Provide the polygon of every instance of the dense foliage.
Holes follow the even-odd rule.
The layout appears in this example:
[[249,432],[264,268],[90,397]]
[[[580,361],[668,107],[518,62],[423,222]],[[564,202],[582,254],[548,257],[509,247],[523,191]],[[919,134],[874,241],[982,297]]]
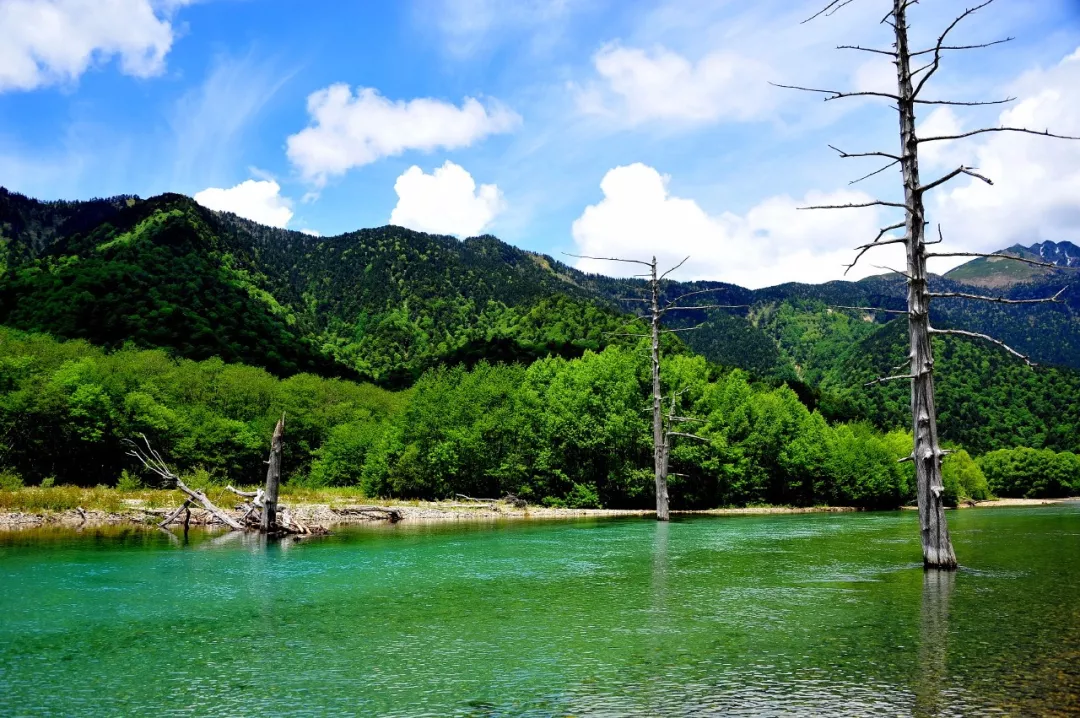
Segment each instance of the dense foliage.
[[[458,368],[430,372],[416,386],[408,408],[395,417],[371,453],[360,477],[365,490],[375,494],[438,497],[459,493],[489,496],[510,492],[532,501],[613,506],[648,506],[653,499],[646,355],[643,346],[631,351],[612,347],[574,360],[549,358],[525,367],[480,365],[471,372]],[[701,357],[675,356],[662,367],[672,391],[679,391],[678,412],[701,419],[691,430],[705,441],[675,437],[672,461],[671,500],[680,508],[758,503],[896,506],[911,497],[910,470],[896,460],[910,450],[905,433],[881,434],[864,425],[829,426],[819,414],[810,412],[790,389],[753,384],[742,370],[713,373]]]
[[1006,449],[990,452],[980,457],[977,463],[986,477],[993,492],[999,496],[1033,498],[1050,498],[1080,495],[1080,456],[1071,452],[1056,453],[1047,449],[1037,450],[1025,447]]
[[[1028,366],[995,346],[972,338],[935,338],[935,382],[940,436],[977,454],[1002,448],[1022,446],[1080,452],[1080,372],[1064,368]],[[893,381],[866,387],[873,379],[898,373],[894,369],[908,353],[908,340],[903,319],[879,325],[867,313],[836,311],[819,304],[806,303],[800,307],[784,305],[772,312],[762,324],[796,363],[802,375],[820,389],[819,408],[828,418],[862,418],[885,430],[910,425],[910,389],[907,381]]]
[[58,482],[91,485],[115,482],[125,469],[135,470],[121,440],[145,433],[182,471],[205,470],[222,482],[253,483],[263,479],[270,432],[283,411],[289,432],[286,463],[290,475],[304,474],[334,427],[380,422],[400,407],[404,397],[367,385],[300,373],[283,381],[258,368],[211,359],[199,362],[173,359],[161,351],[130,348],[108,353],[81,341],[58,342],[50,338],[0,329],[0,461],[32,484],[53,476]]
[[[494,497],[510,491],[533,502],[579,506],[648,506],[651,502],[652,478],[645,347],[612,348],[573,359],[551,356],[530,365],[481,363],[429,370],[410,391],[395,394],[369,385],[302,374],[280,380],[262,369],[212,360],[174,360],[162,351],[126,348],[110,353],[81,341],[60,341],[0,328],[0,430],[4,439],[3,465],[32,484],[46,480],[87,485],[112,482],[137,468],[126,456],[122,440],[143,433],[183,472],[202,471],[217,482],[253,483],[261,481],[268,438],[278,415],[287,416],[286,473],[290,482],[310,486],[360,486],[371,496],[443,498],[459,493]],[[701,357],[675,354],[663,366],[672,390],[680,390],[678,412],[701,419],[692,430],[705,441],[677,438],[672,458],[672,494],[676,507],[758,503],[894,506],[912,498],[910,467],[895,460],[909,450],[910,437],[900,431],[884,435],[863,424],[829,426],[819,414],[808,410],[790,389],[753,383],[744,371],[716,371]]]

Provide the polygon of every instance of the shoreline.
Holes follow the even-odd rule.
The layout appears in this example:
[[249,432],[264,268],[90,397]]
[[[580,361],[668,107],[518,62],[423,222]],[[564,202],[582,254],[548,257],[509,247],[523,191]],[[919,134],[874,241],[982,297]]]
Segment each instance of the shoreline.
[[[480,522],[571,519],[575,518],[646,517],[653,514],[653,510],[613,509],[575,509],[534,506],[519,509],[505,503],[417,502],[386,502],[386,506],[400,512],[402,523]],[[83,528],[110,526],[127,526],[154,529],[168,509],[141,507],[138,501],[128,500],[124,510],[114,511],[72,509],[56,511],[28,511],[0,510],[0,533],[44,527]],[[290,509],[294,517],[305,524],[332,530],[336,526],[379,524],[385,521],[355,512],[357,504],[336,503],[289,503]],[[739,516],[861,512],[862,508],[829,506],[807,507],[758,506],[751,507],[672,511],[674,516]],[[1080,501],[1080,497],[1054,499],[1034,499],[1010,498],[982,501],[961,508],[1023,507],[1055,505],[1070,501]],[[204,510],[192,510],[192,525],[203,527],[211,525]],[[916,506],[904,506],[900,510],[916,510]]]

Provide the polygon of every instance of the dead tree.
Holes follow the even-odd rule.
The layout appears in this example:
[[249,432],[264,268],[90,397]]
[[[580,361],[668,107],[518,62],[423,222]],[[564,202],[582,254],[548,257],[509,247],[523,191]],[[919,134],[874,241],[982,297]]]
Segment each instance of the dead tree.
[[650,333],[615,332],[611,336],[624,336],[646,338],[650,339],[652,415],[653,419],[653,450],[657,521],[669,521],[670,513],[666,466],[666,448],[667,442],[662,405],[663,399],[661,384],[660,361],[661,357],[660,340],[662,334],[699,330],[704,324],[684,328],[664,329],[661,323],[668,312],[684,310],[705,310],[731,308],[745,308],[747,305],[711,305],[683,306],[678,303],[689,297],[702,295],[717,290],[709,289],[686,293],[662,304],[662,286],[668,275],[682,267],[690,257],[686,258],[660,275],[655,255],[648,261],[609,257],[596,257],[567,254],[577,258],[628,263],[646,266],[649,273],[636,275],[646,279],[648,294],[647,298],[631,298],[626,301],[639,301],[647,303],[648,311],[644,313],[635,313],[633,322],[646,319],[650,324]]
[[284,413],[277,423],[272,436],[271,451],[268,463],[268,469],[266,481],[263,512],[260,526],[262,533],[271,533],[277,530],[277,513],[278,493],[280,481],[285,416]]
[[233,530],[244,530],[244,525],[212,503],[203,491],[190,489],[169,467],[157,451],[153,449],[145,435],[141,435],[146,448],[141,447],[134,441],[126,440],[129,450],[127,454],[139,460],[146,468],[159,476],[167,486],[175,486],[189,498],[174,512],[158,525],[163,528],[176,519],[196,501],[214,518]]
[[666,487],[668,477],[676,474],[670,473],[670,456],[674,437],[684,437],[707,443],[708,439],[691,433],[673,430],[685,423],[705,423],[700,418],[677,416],[679,397],[686,392],[686,388],[679,391],[671,392],[669,410],[665,418],[664,431],[664,438],[661,467],[663,479]]
[[[1016,98],[982,101],[927,99],[924,95],[929,81],[940,68],[944,53],[990,47],[1013,39],[1008,38],[975,44],[948,44],[950,34],[962,21],[994,1],[988,0],[965,10],[946,27],[932,47],[913,50],[909,43],[908,11],[919,0],[890,0],[891,7],[881,21],[893,29],[894,43],[887,49],[844,44],[838,48],[888,56],[896,67],[896,92],[849,91],[782,85],[778,87],[822,94],[825,101],[856,97],[890,99],[899,117],[900,153],[884,151],[847,152],[830,146],[842,158],[881,158],[889,161],[885,166],[854,181],[860,181],[900,165],[904,195],[902,203],[877,199],[868,202],[806,207],[801,209],[838,209],[880,207],[904,212],[904,219],[881,229],[873,240],[857,248],[857,255],[845,273],[869,250],[898,243],[906,247],[907,271],[898,273],[905,277],[908,287],[906,311],[910,344],[908,359],[896,370],[908,367],[908,372],[875,380],[872,384],[893,380],[910,380],[914,452],[906,459],[915,463],[924,566],[955,570],[957,565],[944,514],[941,461],[945,453],[939,445],[936,417],[931,336],[938,335],[962,336],[988,341],[1033,365],[1029,358],[1000,341],[983,334],[953,329],[937,329],[931,326],[929,312],[931,298],[948,297],[1010,303],[1017,300],[966,294],[934,293],[928,287],[927,259],[938,257],[1001,257],[1054,268],[1058,266],[1006,255],[969,252],[927,252],[927,246],[943,241],[940,228],[938,241],[927,241],[924,233],[927,223],[924,202],[925,194],[962,175],[993,185],[993,181],[965,164],[929,182],[921,181],[919,167],[919,147],[925,143],[956,140],[991,132],[1014,132],[1066,139],[1079,139],[1023,127],[991,127],[950,135],[918,137],[916,133],[916,108],[930,106],[981,106],[1005,104]],[[833,0],[805,22],[837,11],[855,0]],[[1026,303],[1059,301],[1058,295],[1040,300],[1022,300]],[[912,70],[913,60],[926,57],[928,61]],[[903,230],[903,237],[888,235],[895,230]]]
[[[190,510],[196,503],[201,505],[210,517],[210,522],[219,522],[234,531],[244,531],[258,529],[264,533],[285,534],[312,534],[327,533],[322,527],[309,527],[290,517],[286,507],[269,507],[262,489],[256,492],[244,492],[227,485],[226,490],[251,501],[239,507],[242,515],[238,518],[214,504],[203,491],[190,489],[168,465],[163,458],[151,445],[145,435],[141,435],[143,442],[142,446],[131,440],[124,441],[129,447],[127,454],[139,460],[144,467],[160,477],[163,486],[180,490],[188,497],[178,508],[170,513],[158,524],[158,528],[166,528],[184,514],[185,531],[191,519]],[[274,445],[279,456],[274,488],[276,494],[280,470],[281,435],[284,417],[277,425]],[[281,518],[270,521],[271,531],[261,529],[266,522],[265,518],[272,511],[276,514],[278,508],[282,509]]]

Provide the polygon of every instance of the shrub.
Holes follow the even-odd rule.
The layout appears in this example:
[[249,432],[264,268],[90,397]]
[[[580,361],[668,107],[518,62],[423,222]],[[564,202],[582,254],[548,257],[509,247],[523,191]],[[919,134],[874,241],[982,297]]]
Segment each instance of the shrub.
[[121,472],[116,486],[117,490],[126,492],[137,491],[143,488],[143,484],[140,478],[132,474],[126,469]]
[[574,483],[572,489],[567,495],[565,501],[565,505],[569,508],[579,509],[594,508],[601,508],[600,499],[595,485],[590,483],[586,484]]
[[21,477],[17,474],[7,470],[0,471],[0,490],[11,491],[15,491],[23,487],[24,483]]
[[945,490],[943,498],[946,505],[955,506],[960,502],[966,500],[986,500],[990,495],[987,480],[983,472],[975,461],[965,450],[959,450],[946,456],[942,465],[942,471]]

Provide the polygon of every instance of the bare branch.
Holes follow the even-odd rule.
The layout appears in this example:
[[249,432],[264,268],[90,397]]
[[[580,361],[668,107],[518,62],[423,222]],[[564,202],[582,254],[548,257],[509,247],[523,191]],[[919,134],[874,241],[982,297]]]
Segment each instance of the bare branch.
[[1006,38],[979,44],[958,46],[942,46],[914,52],[910,53],[909,57],[915,57],[939,51],[953,51],[979,49],[985,48],[1013,41],[1015,38],[1010,36]]
[[850,181],[848,185],[853,185],[881,173],[899,163],[899,160],[893,160],[886,165],[875,171],[861,177],[855,180]]
[[887,266],[877,265],[870,265],[875,268],[880,269],[900,275],[906,277],[909,281],[912,280],[911,275],[906,272],[892,268]]
[[871,248],[903,243],[908,242],[907,237],[897,237],[882,241],[876,240],[874,242],[855,248],[857,249],[871,249]]
[[855,306],[837,305],[826,305],[831,308],[865,311],[895,314],[903,314],[905,315],[909,313],[907,310],[897,310],[874,307]]
[[1062,303],[1059,297],[1069,287],[1064,287],[1051,297],[1036,299],[1012,299],[1001,297],[995,297],[978,295],[958,292],[941,292],[939,293],[931,292],[927,295],[934,298],[957,298],[968,299],[1007,304],[1027,304],[1050,303]]
[[690,417],[668,416],[670,421],[703,423],[707,423],[705,420],[697,418]]
[[960,106],[990,106],[1006,104],[1013,102],[1018,98],[1012,97],[1008,97],[1002,100],[984,101],[960,101],[938,100],[925,100],[917,99],[913,100],[914,104],[933,105]]
[[775,87],[829,95],[823,99],[825,102],[838,99],[862,96],[880,97],[890,99],[899,102],[901,99],[898,95],[871,91],[866,91],[846,92],[828,89],[821,89],[787,85],[769,82]]
[[662,280],[669,274],[679,269],[685,262],[689,260],[690,256],[686,256],[683,260],[673,267],[664,272],[657,280]]
[[[900,222],[895,224],[882,228],[876,238],[870,243],[861,247],[857,248],[859,251],[852,263],[846,266],[844,274],[846,275],[857,263],[862,256],[872,247],[877,245],[883,236],[888,232],[897,229],[905,228],[905,222]],[[893,243],[893,240],[889,240],[889,243]]]
[[865,208],[875,206],[883,206],[907,209],[907,205],[900,203],[896,203],[879,200],[875,200],[867,203],[852,203],[841,205],[828,205],[797,207],[798,210],[842,209],[859,208]]
[[709,439],[692,434],[680,432],[673,432],[669,431],[666,436],[678,436],[698,440],[706,443],[710,443]]
[[692,296],[719,291],[719,288],[711,288],[709,289],[699,290],[691,292],[685,293],[669,301],[663,309],[665,310],[672,306],[679,301],[685,298]]
[[1029,367],[1033,367],[1037,365],[1029,359],[1030,358],[1012,348],[1003,342],[999,340],[984,334],[962,330],[950,329],[938,329],[931,327],[928,332],[932,335],[953,335],[981,339],[997,345],[1024,361]]
[[915,375],[909,374],[900,375],[880,377],[863,385],[868,387],[894,380],[900,380],[905,379],[910,380],[916,378]]
[[852,0],[831,0],[827,6],[799,24],[805,24],[823,15],[830,16],[843,7],[854,1]]
[[986,0],[979,5],[967,9],[949,24],[939,37],[935,45],[934,52],[934,58],[926,75],[919,81],[912,94],[912,98],[917,98],[927,81],[933,76],[940,66],[941,54],[941,50],[948,35],[957,25],[967,17],[990,4],[994,0]]
[[[652,263],[634,259],[630,259],[609,257],[598,257],[574,254],[570,253],[562,252],[563,255],[572,257],[604,261],[612,261],[628,263],[634,263],[652,267]],[[647,275],[636,275],[639,276],[649,276]]]
[[973,171],[974,168],[960,166],[959,168],[928,184],[919,187],[914,191],[924,193],[941,185],[962,174],[977,178],[983,181],[989,185],[993,185],[993,181],[986,177]]
[[748,308],[750,305],[728,305],[716,304],[714,305],[684,306],[679,306],[666,308],[661,312],[666,313],[667,311],[688,310],[728,309],[737,308]]
[[851,158],[877,156],[889,158],[899,162],[903,159],[899,156],[884,152],[874,152],[852,153],[848,153],[830,144],[828,146],[839,154],[841,158]]
[[926,258],[943,257],[970,257],[997,258],[1002,258],[1048,268],[1061,270],[1072,269],[1080,269],[1080,266],[1064,266],[1020,257],[1013,255],[996,253],[964,252],[937,252],[925,254]]
[[1059,139],[1076,140],[1080,140],[1079,136],[1068,136],[1055,134],[1051,133],[1047,130],[1041,131],[1018,127],[1006,127],[1003,126],[994,128],[983,128],[953,135],[945,135],[920,138],[916,141],[920,144],[930,142],[961,139],[984,133],[999,132],[1014,132],[1041,136]]
[[604,335],[607,336],[613,336],[648,338],[652,335],[648,334],[642,333],[627,333],[605,332]]
[[693,327],[674,329],[665,329],[660,331],[661,334],[668,333],[676,333],[690,331],[694,331],[703,328],[704,324],[700,324]]
[[848,49],[884,55],[892,57],[897,57],[897,53],[894,51],[884,50],[873,48],[868,48],[856,45],[840,45],[835,49]]

